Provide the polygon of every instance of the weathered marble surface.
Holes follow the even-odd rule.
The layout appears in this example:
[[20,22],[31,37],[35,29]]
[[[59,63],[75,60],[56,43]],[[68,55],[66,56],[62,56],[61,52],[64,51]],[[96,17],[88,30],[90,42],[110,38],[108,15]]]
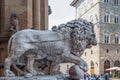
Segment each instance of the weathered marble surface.
[[[81,75],[83,75],[88,69],[88,67],[86,63],[81,57],[81,56],[84,52],[85,49],[90,48],[93,46],[95,46],[97,43],[95,34],[94,30],[94,26],[92,23],[82,19],[77,19],[79,20],[74,20],[70,21],[65,24],[62,24],[58,26],[55,26],[51,29],[53,30],[47,30],[43,31],[37,30],[28,29],[19,31],[14,34],[10,39],[8,43],[8,52],[9,56],[6,58],[5,63],[5,76],[15,76],[15,74],[10,70],[11,65],[21,74],[25,76],[29,76],[44,75],[48,75],[42,72],[44,71],[39,71],[35,70],[34,66],[33,66],[36,59],[38,59],[38,61],[43,61],[44,65],[45,63],[48,68],[50,63],[50,67],[49,70],[52,74],[56,74],[55,75],[60,73],[59,68],[59,64],[62,63],[66,63],[68,62],[73,63],[78,67],[75,67],[76,72],[77,71],[82,71]],[[15,64],[15,62],[19,62],[19,59],[24,56],[26,60],[23,61],[24,62],[26,61],[26,71],[23,71],[18,68]],[[78,75],[79,79],[83,77],[79,76]],[[43,70],[42,67],[41,69]],[[51,66],[52,64],[52,68]]]
[[23,77],[17,76],[19,77],[15,76],[17,77],[0,77],[0,80],[70,80],[70,78],[67,78],[70,76],[66,75],[55,75],[53,76],[37,76],[27,77]]

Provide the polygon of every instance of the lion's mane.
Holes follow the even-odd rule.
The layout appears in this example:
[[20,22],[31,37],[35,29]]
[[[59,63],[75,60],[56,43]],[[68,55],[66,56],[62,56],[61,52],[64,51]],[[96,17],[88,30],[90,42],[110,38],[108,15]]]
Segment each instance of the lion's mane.
[[82,52],[86,49],[82,47],[84,45],[84,41],[90,39],[90,37],[94,37],[92,36],[91,35],[91,31],[93,36],[93,33],[95,35],[93,28],[94,27],[93,23],[87,21],[83,19],[79,19],[77,20],[72,20],[68,22],[65,24],[61,24],[58,26],[54,26],[53,25],[52,30],[62,34],[66,37],[71,39],[72,46],[71,44],[72,51],[70,52],[75,53],[79,52],[80,53],[81,56],[82,54],[80,52]]

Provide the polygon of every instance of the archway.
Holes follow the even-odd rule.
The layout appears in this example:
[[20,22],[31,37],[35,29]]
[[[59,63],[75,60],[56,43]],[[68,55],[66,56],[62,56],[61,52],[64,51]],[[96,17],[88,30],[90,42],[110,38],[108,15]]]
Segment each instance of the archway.
[[104,63],[104,73],[110,73],[110,71],[106,71],[106,69],[110,68],[110,61],[108,60],[107,59]]
[[116,67],[120,67],[120,61],[118,60],[117,59],[114,63],[115,68]]
[[[117,59],[114,63],[114,67],[120,67],[120,61],[118,60]],[[119,71],[115,70],[114,72],[117,78],[119,75]]]
[[93,74],[94,74],[94,63],[95,62],[91,61],[90,73]]

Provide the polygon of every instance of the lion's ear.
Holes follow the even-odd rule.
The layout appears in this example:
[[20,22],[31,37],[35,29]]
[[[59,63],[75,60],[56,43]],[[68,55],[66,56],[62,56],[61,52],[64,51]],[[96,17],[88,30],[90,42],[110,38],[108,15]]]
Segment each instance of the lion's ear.
[[57,26],[53,26],[51,29],[51,30],[56,31],[57,31]]

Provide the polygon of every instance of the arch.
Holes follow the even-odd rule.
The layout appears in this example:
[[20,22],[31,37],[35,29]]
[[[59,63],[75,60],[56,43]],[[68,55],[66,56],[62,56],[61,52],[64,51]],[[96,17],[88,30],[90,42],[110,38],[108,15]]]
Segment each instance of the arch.
[[105,13],[104,18],[104,22],[109,22],[109,14],[107,13]]
[[104,63],[104,73],[110,73],[110,71],[106,71],[106,69],[110,68],[110,61],[109,60],[105,60]]
[[91,61],[91,67],[94,67],[94,63],[95,62]]
[[115,37],[115,43],[117,43],[118,45],[119,41],[119,36],[116,32]]
[[118,24],[119,20],[119,18],[117,14],[114,18],[114,23]]
[[110,39],[109,34],[108,32],[107,32],[105,32],[104,41],[105,43],[109,43],[109,37]]
[[108,3],[109,0],[104,0],[104,2]]
[[114,4],[117,5],[119,4],[119,0],[114,0]]
[[90,73],[93,74],[94,74],[94,62],[92,60],[90,63]]
[[118,67],[119,66],[120,68],[120,61],[118,60],[117,59],[114,63],[114,66]]

